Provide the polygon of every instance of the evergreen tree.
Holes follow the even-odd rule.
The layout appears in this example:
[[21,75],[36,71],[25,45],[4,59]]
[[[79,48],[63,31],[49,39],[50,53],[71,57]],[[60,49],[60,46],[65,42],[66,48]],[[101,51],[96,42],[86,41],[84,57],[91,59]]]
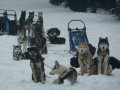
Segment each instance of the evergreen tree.
[[65,5],[65,7],[69,7],[70,9],[74,11],[85,12],[87,11],[87,5],[86,1],[88,0],[52,0],[48,1],[53,5],[56,5],[57,6],[62,4],[63,2]]
[[118,17],[116,18],[120,20],[120,0],[117,1],[119,2],[116,2],[116,7],[111,9],[110,12],[110,14],[114,15],[116,17]]
[[65,6],[70,8],[71,10],[81,12],[86,12],[87,10],[87,0],[65,0],[67,1]]
[[65,0],[49,0],[49,2],[53,5],[54,5],[58,6],[62,4]]

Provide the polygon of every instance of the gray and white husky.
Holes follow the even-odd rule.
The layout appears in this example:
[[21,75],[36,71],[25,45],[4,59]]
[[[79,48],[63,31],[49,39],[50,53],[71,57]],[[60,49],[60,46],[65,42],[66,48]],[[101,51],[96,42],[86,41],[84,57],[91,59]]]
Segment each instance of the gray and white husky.
[[17,35],[17,40],[19,46],[20,44],[23,52],[24,54],[27,50],[27,38],[26,34],[24,30],[18,30]]
[[58,79],[54,80],[53,83],[54,84],[60,84],[64,83],[65,78],[66,79],[70,81],[72,85],[73,84],[76,82],[77,78],[77,72],[74,68],[70,67],[72,68],[67,68],[67,67],[58,63],[58,61],[55,61],[55,64],[51,72],[50,73],[51,75],[58,74],[59,75]]
[[19,61],[19,60],[23,59],[23,54],[22,53],[21,46],[19,45],[14,45],[13,48],[13,58],[15,61]]
[[109,51],[109,44],[107,36],[106,38],[101,38],[100,36],[99,40],[97,53],[98,63],[98,74],[102,74],[107,75],[111,74],[112,70],[112,67],[109,63],[110,58]]

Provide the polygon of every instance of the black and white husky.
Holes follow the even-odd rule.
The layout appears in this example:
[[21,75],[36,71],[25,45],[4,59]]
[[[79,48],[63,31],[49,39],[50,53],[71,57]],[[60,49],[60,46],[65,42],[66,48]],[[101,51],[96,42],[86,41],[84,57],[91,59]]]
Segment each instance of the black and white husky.
[[98,63],[98,74],[102,74],[107,75],[111,74],[112,70],[112,67],[109,63],[110,58],[109,51],[109,44],[107,36],[106,38],[101,38],[100,36],[99,40],[97,53]]
[[51,72],[50,73],[51,75],[58,74],[59,75],[58,79],[54,80],[53,83],[54,84],[60,84],[64,83],[65,78],[66,79],[70,81],[72,85],[73,84],[76,82],[77,78],[77,72],[74,68],[70,67],[72,68],[67,68],[67,67],[58,63],[58,61],[55,61],[55,64]]
[[13,48],[13,58],[15,61],[19,61],[19,60],[23,59],[23,54],[22,53],[21,46],[19,45],[14,45]]

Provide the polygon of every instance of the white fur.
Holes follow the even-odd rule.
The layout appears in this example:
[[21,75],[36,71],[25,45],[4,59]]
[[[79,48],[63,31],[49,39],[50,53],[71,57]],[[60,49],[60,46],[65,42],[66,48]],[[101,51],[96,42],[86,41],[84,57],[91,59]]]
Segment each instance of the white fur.
[[[52,75],[56,74],[59,75],[58,79],[54,80],[53,83],[54,84],[61,84],[59,82],[59,78],[62,78],[71,70],[65,66],[58,63],[58,61],[55,61],[55,64],[51,72],[49,73]],[[75,75],[71,75],[73,76],[71,77],[66,78],[72,83],[70,84],[74,84],[75,83],[77,78],[77,73],[75,77]]]

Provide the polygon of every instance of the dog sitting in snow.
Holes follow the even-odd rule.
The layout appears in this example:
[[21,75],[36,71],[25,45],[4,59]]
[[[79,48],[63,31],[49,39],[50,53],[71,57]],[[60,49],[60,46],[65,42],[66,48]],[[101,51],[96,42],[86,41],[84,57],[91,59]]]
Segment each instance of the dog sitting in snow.
[[109,50],[109,44],[107,36],[106,38],[101,38],[100,36],[99,40],[97,53],[98,65],[98,74],[110,75],[112,71],[112,67],[109,63],[110,59]]
[[72,68],[67,68],[67,67],[58,63],[58,61],[55,61],[55,64],[51,72],[50,73],[51,75],[58,74],[59,75],[58,79],[54,80],[53,83],[54,84],[60,84],[64,83],[65,78],[66,79],[70,81],[72,85],[73,84],[76,82],[77,78],[77,72],[74,68],[70,67]]
[[36,83],[40,82],[44,84],[46,80],[45,75],[44,64],[44,60],[43,62],[44,58],[40,55],[39,50],[37,47],[31,47],[26,49],[29,51],[25,53],[25,57],[26,59],[30,59],[30,64],[32,71],[32,80]]
[[15,61],[19,61],[19,60],[23,59],[23,57],[22,50],[20,45],[14,45],[13,48],[13,58]]
[[84,75],[86,72],[88,75],[92,75],[95,74],[96,69],[95,71],[96,67],[94,63],[93,56],[90,51],[88,46],[87,43],[83,42],[84,43],[79,43],[77,47],[76,45],[76,48],[78,52],[78,60],[80,67],[80,71],[81,73],[79,74]]

